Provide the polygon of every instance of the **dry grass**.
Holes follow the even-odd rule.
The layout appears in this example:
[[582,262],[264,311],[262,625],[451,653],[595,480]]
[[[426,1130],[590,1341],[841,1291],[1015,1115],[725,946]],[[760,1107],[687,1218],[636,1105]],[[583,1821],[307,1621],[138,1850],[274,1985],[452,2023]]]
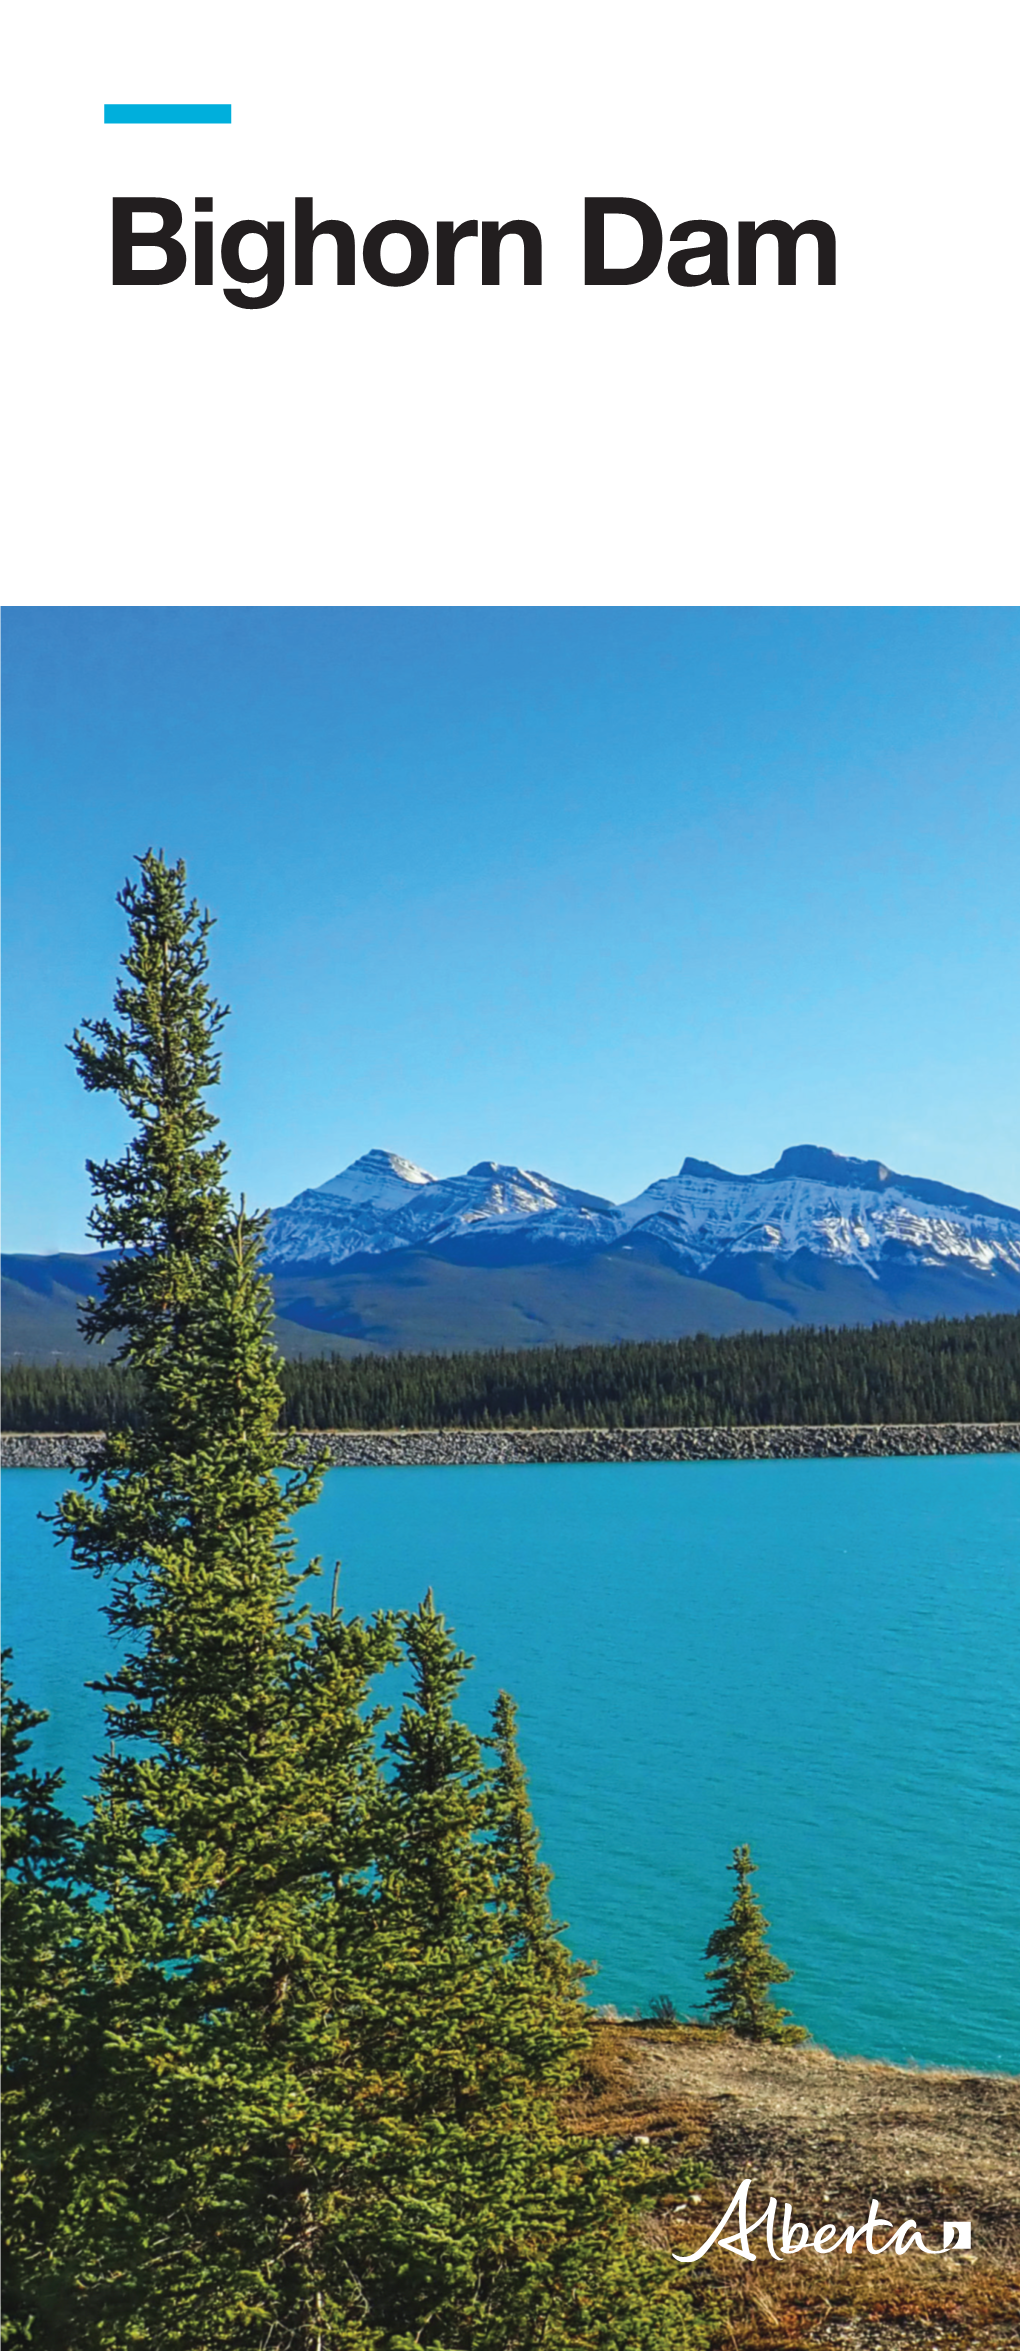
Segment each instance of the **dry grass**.
[[1020,2346],[1020,2079],[917,2070],[833,2057],[823,2050],[760,2047],[703,2031],[606,2024],[597,2026],[585,2077],[565,2111],[569,2128],[628,2141],[644,2137],[664,2156],[699,2155],[716,2183],[680,2212],[668,2197],[646,2226],[653,2241],[678,2251],[693,2250],[709,2233],[743,2178],[750,2178],[749,2216],[758,2217],[772,2194],[811,2227],[864,2223],[873,2196],[892,2222],[912,2218],[930,2243],[940,2241],[943,2218],[970,2219],[974,2231],[972,2255],[874,2257],[863,2248],[773,2262],[764,2244],[754,2267],[716,2249],[684,2277],[699,2295],[716,2298],[723,2342],[741,2346],[843,2344],[850,2351],[900,2351],[919,2344],[994,2351]]

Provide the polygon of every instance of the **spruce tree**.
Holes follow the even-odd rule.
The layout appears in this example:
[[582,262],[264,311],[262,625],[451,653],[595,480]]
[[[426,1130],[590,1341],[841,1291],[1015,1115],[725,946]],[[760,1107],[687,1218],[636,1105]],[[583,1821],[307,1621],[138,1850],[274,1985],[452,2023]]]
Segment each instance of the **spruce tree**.
[[661,2264],[643,2254],[631,2231],[632,2204],[649,2191],[641,2167],[614,2161],[603,2146],[565,2132],[558,2107],[590,2042],[567,1953],[551,1954],[546,1889],[514,1741],[512,1702],[499,1706],[499,1764],[489,1765],[482,1742],[456,1717],[455,1706],[469,1664],[433,1605],[432,1594],[400,1623],[410,1685],[398,1724],[383,1740],[390,1771],[378,1893],[378,2006],[366,2025],[364,2075],[377,2085],[357,2162],[361,2181],[347,2222],[347,2247],[385,2351],[676,2351],[702,2339],[687,2302]]
[[756,1869],[748,1845],[738,1845],[729,1866],[736,1878],[736,1891],[725,1923],[710,1936],[705,1957],[718,1962],[706,1975],[711,1988],[706,2005],[712,2022],[724,2025],[749,2040],[789,2044],[805,2041],[808,2032],[791,2021],[790,2013],[771,1998],[771,1986],[792,1980],[792,1970],[770,1952],[766,1940],[768,1925],[749,1880]]
[[507,1692],[500,1691],[493,1712],[493,1730],[488,1743],[497,1758],[491,1775],[490,1830],[495,1897],[519,2002],[531,2002],[562,2035],[564,2050],[572,2057],[587,2041],[578,1999],[585,1978],[595,1971],[583,1963],[573,1960],[560,1939],[563,1924],[553,1920],[549,1891],[554,1873],[540,1858],[540,1839],[531,1810],[527,1780],[517,1744],[517,1704]]
[[505,1919],[511,1955],[518,1960],[529,1953],[539,1969],[565,1985],[576,1977],[558,1940],[560,1930],[553,1921],[549,1893],[553,1873],[540,1859],[540,1840],[531,1811],[526,1779],[517,1743],[517,1706],[509,1693],[500,1691],[493,1712],[493,1728],[490,1743],[498,1761],[492,1778],[493,1853],[496,1869],[497,1896]]
[[364,2340],[358,2291],[348,2278],[325,2291],[319,2249],[332,2224],[351,2132],[351,2028],[336,1989],[358,1920],[376,1764],[364,1703],[372,1676],[394,1647],[390,1628],[310,1619],[297,1602],[289,1514],[318,1491],[314,1473],[281,1470],[280,1389],[260,1220],[232,1212],[206,1094],[219,1072],[214,1043],[223,1015],[206,986],[208,918],[186,899],[184,871],[150,854],[122,895],[130,932],[114,1022],[93,1022],[75,1040],[85,1084],[117,1094],[137,1128],[121,1159],[93,1168],[96,1236],[120,1251],[106,1270],[103,1299],[84,1316],[90,1335],[113,1337],[141,1392],[140,1427],[109,1437],[80,1489],[65,1494],[56,1523],[77,1567],[114,1577],[107,1615],[124,1653],[104,1687],[110,1740],[83,1854],[92,1901],[81,1943],[80,2030],[98,2047],[88,2156],[57,2226],[36,2248],[36,2307],[56,2310],[47,2340],[88,2351],[152,2344],[169,2351],[269,2342],[284,2348]]

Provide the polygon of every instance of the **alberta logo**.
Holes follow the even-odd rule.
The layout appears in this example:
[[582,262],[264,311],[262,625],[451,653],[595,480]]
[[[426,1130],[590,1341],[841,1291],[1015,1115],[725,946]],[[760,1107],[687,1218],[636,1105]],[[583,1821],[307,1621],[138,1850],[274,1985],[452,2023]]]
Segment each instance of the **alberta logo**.
[[[951,2220],[942,2222],[942,2245],[927,2245],[911,2217],[898,2224],[880,2216],[878,2200],[872,2200],[868,2219],[857,2228],[851,2224],[840,2231],[828,2223],[812,2234],[806,2222],[793,2221],[791,2204],[785,2202],[777,2239],[778,2199],[773,2195],[758,2218],[748,2222],[747,2205],[752,2183],[748,2178],[741,2183],[724,2215],[702,2245],[692,2254],[673,2254],[673,2259],[685,2265],[699,2261],[715,2246],[751,2262],[757,2257],[748,2240],[761,2229],[771,2258],[778,2261],[810,2248],[823,2256],[841,2248],[850,2254],[861,2241],[870,2255],[891,2252],[898,2256],[914,2250],[933,2257],[952,2251],[969,2251],[971,2244],[971,2222]],[[734,2233],[724,2237],[723,2232],[734,2219],[739,2223]],[[876,2232],[889,2231],[882,2243],[876,2242]]]

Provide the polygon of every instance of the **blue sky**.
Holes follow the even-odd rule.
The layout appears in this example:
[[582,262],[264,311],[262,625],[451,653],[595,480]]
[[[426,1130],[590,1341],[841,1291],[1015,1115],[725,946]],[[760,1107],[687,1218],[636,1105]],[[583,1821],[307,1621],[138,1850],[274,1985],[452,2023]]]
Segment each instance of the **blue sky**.
[[1012,610],[143,609],[14,610],[5,617],[5,1247],[36,1250],[86,1245],[86,1159],[119,1147],[115,1108],[81,1093],[64,1046],[77,1019],[107,1011],[124,932],[114,896],[134,857],[152,843],[185,858],[196,894],[215,912],[214,981],[231,1006],[220,1107],[234,1184],[254,1204],[274,1206],[380,1144],[444,1175],[491,1156],[623,1200],[692,1153],[742,1171],[771,1164],[786,1144],[812,1142],[1020,1201],[1020,1088],[1017,1084],[1020,617]]

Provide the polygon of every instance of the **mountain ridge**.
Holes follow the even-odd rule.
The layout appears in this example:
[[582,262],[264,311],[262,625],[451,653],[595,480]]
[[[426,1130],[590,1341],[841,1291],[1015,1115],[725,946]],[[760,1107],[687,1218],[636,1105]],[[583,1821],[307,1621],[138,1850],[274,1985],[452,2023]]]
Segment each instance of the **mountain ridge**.
[[680,1268],[704,1278],[718,1259],[758,1253],[784,1262],[804,1253],[854,1266],[877,1282],[883,1262],[899,1257],[930,1266],[954,1262],[980,1274],[1020,1274],[1020,1209],[933,1180],[899,1175],[881,1161],[846,1158],[818,1145],[788,1147],[774,1167],[742,1175],[687,1156],[676,1174],[657,1179],[631,1201],[620,1203],[552,1180],[539,1172],[490,1160],[478,1161],[461,1176],[435,1177],[395,1154],[373,1149],[323,1186],[307,1188],[270,1216],[266,1259],[278,1269],[311,1263],[336,1266],[409,1248],[476,1252],[480,1262],[501,1262],[492,1250],[509,1247],[508,1263],[538,1251],[545,1257],[585,1255],[630,1244],[639,1236],[666,1249]]
[[[899,1176],[884,1161],[846,1158],[814,1144],[784,1150],[775,1166],[743,1177],[691,1156],[625,1204],[555,1181],[536,1171],[482,1159],[458,1176],[440,1178],[397,1154],[375,1149],[269,1215],[266,1255],[276,1298],[277,1340],[284,1353],[433,1352],[570,1345],[807,1326],[830,1327],[1020,1313],[1020,1210],[928,1179]],[[77,1328],[76,1299],[97,1287],[101,1257],[57,1253],[50,1257],[7,1257],[3,1263],[5,1360],[87,1359]]]
[[846,1181],[879,1191],[889,1186],[906,1190],[914,1197],[936,1205],[950,1205],[1020,1221],[1020,1210],[973,1192],[965,1191],[928,1179],[895,1173],[878,1160],[865,1161],[843,1156],[821,1146],[804,1145],[785,1148],[774,1167],[743,1176],[688,1156],[681,1165],[680,1175],[712,1176],[728,1182],[760,1182],[772,1177],[790,1175],[840,1182],[840,1171],[848,1171]]

